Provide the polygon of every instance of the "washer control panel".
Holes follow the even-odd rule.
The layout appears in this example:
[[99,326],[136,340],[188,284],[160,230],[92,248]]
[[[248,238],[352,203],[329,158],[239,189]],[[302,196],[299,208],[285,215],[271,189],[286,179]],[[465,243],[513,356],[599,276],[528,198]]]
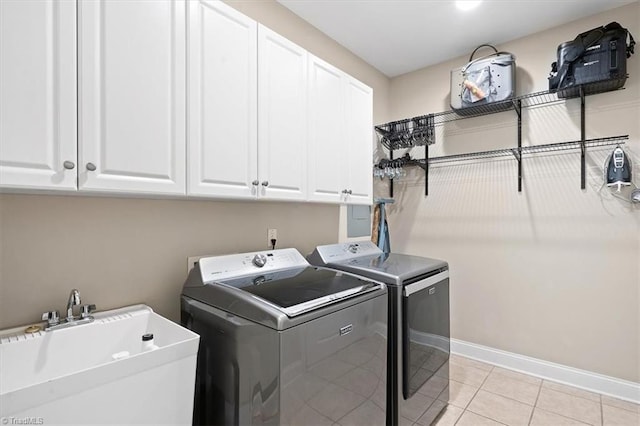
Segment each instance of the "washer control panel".
[[313,254],[311,255],[317,255],[321,258],[323,263],[343,262],[348,260],[365,256],[373,256],[382,254],[382,250],[376,246],[372,241],[362,241],[360,242],[356,242],[342,243],[329,245],[317,246]]
[[256,252],[201,258],[199,261],[202,279],[205,284],[217,281],[251,275],[258,273],[271,272],[285,269],[306,267],[310,266],[304,257],[294,248],[289,248],[260,252]]

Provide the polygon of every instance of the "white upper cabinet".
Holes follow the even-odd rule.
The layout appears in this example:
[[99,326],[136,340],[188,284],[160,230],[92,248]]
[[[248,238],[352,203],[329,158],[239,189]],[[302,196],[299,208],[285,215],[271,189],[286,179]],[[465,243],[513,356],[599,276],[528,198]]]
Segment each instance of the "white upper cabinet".
[[372,89],[320,59],[310,56],[309,85],[309,200],[325,202],[342,202],[350,204],[372,204],[373,125],[372,120]]
[[210,0],[189,1],[188,91],[189,97],[189,145],[188,195],[217,196],[231,198],[255,198],[258,190],[257,145],[257,23],[224,3]]
[[78,2],[79,35],[79,162],[78,173],[80,190],[177,194],[185,194],[186,171],[185,166],[186,137],[185,80],[186,49],[185,0],[123,1],[92,0]]
[[346,195],[348,177],[345,127],[346,123],[345,114],[345,104],[346,90],[344,73],[331,65],[310,54],[309,59],[309,115],[308,138],[309,142],[308,163],[309,200],[315,201],[339,203]]
[[348,177],[346,202],[350,204],[372,204],[373,178],[372,172],[374,139],[373,128],[373,93],[372,89],[351,77],[347,77],[347,84],[345,113],[346,123],[346,143],[348,167]]
[[258,33],[258,163],[259,197],[282,200],[306,200],[307,165],[307,54],[305,50],[265,27],[259,24]]
[[76,181],[76,3],[69,1],[42,1],[0,0],[0,187],[9,188],[76,190]]
[[371,89],[219,0],[0,0],[0,190],[61,190],[125,194],[180,195],[232,199],[253,199],[371,204],[372,180],[371,175],[373,142]]

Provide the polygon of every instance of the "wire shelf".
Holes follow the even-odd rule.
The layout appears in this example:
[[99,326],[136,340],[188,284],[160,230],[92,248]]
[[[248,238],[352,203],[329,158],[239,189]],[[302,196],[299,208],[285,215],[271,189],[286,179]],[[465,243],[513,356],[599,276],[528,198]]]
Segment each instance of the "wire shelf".
[[[408,132],[407,128],[413,122],[419,122],[426,126],[431,118],[433,126],[443,125],[444,123],[508,111],[517,110],[519,105],[524,108],[560,102],[580,96],[578,86],[558,92],[547,90],[523,95],[507,100],[457,111],[451,110],[383,124],[375,127],[379,134],[384,134],[389,140],[399,140]],[[584,86],[585,95],[595,94],[613,90],[621,90],[617,86],[621,81],[624,85],[624,79],[607,81],[599,83],[594,83]],[[415,145],[398,144],[397,148],[395,144],[387,144],[383,143],[388,149],[408,148]],[[435,140],[432,136],[428,145],[432,144]]]
[[517,159],[518,152],[517,148],[510,148],[506,149],[502,149],[487,151],[469,153],[449,155],[445,156],[435,157],[429,158],[429,164],[434,164],[452,162],[469,160],[480,159],[494,158],[514,155]]
[[557,102],[562,102],[565,100],[559,98],[555,92],[547,91],[542,91],[524,95],[517,98],[520,101],[523,108],[527,108],[540,105],[551,104]]
[[[488,151],[433,157],[429,159],[429,164],[445,163],[452,162],[479,159],[493,158],[509,156],[513,156],[519,160],[520,155],[568,150],[580,149],[583,142],[579,141],[573,141],[522,147],[519,154],[518,148],[501,149]],[[585,140],[584,144],[586,148],[623,144],[629,139],[627,134],[622,136],[618,136]]]
[[564,99],[560,99],[555,92],[547,91],[541,91],[520,96],[504,101],[487,105],[480,106],[458,111],[451,110],[434,114],[434,125],[441,125],[448,122],[492,114],[506,111],[517,110],[519,103],[522,109],[524,108],[564,101]]
[[434,125],[441,125],[447,122],[476,117],[488,115],[501,112],[513,110],[515,108],[513,98],[505,101],[497,102],[485,105],[477,106],[458,111],[451,110],[433,114],[434,118]]
[[[558,143],[522,147],[522,153],[526,154],[561,151],[566,150],[580,149],[581,145],[581,141],[572,141],[568,142]],[[618,144],[622,145],[628,141],[629,135],[618,136],[584,140],[585,147],[590,148],[605,146],[618,145]]]

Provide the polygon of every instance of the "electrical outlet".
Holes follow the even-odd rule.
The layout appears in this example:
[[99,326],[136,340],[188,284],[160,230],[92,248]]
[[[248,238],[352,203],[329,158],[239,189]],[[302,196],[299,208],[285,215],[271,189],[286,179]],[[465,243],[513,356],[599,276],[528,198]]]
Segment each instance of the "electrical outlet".
[[273,239],[277,240],[277,229],[268,229],[268,239],[267,244],[268,242],[268,247],[270,248],[272,247],[272,243],[271,240]]

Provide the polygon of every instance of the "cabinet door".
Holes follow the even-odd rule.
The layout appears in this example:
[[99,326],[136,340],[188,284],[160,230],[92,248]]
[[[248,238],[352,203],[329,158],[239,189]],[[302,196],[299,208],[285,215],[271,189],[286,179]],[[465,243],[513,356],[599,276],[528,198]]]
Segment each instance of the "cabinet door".
[[75,190],[77,173],[76,96],[76,6],[74,1],[43,1],[1,0],[0,5],[0,186],[12,188],[55,189]]
[[346,78],[343,72],[313,56],[309,55],[309,85],[308,169],[308,186],[309,200],[316,201],[340,203],[348,186],[347,159],[346,155],[345,114]]
[[185,194],[185,122],[186,118],[185,99],[186,37],[184,0],[122,1],[91,0],[78,2],[79,36],[80,122],[79,163],[79,188],[83,190],[177,194]]
[[188,193],[192,195],[240,198],[256,198],[258,186],[251,183],[258,179],[257,164],[257,23],[220,1],[198,0],[189,3],[189,74],[188,78],[189,96],[189,148]]
[[258,49],[258,169],[260,183],[259,196],[273,199],[290,200],[306,200],[307,110],[307,51],[259,24]]
[[374,140],[373,127],[373,89],[350,77],[347,85],[346,108],[346,133],[347,139],[349,184],[348,188],[350,192],[345,201],[350,204],[372,204],[372,185],[373,145]]

